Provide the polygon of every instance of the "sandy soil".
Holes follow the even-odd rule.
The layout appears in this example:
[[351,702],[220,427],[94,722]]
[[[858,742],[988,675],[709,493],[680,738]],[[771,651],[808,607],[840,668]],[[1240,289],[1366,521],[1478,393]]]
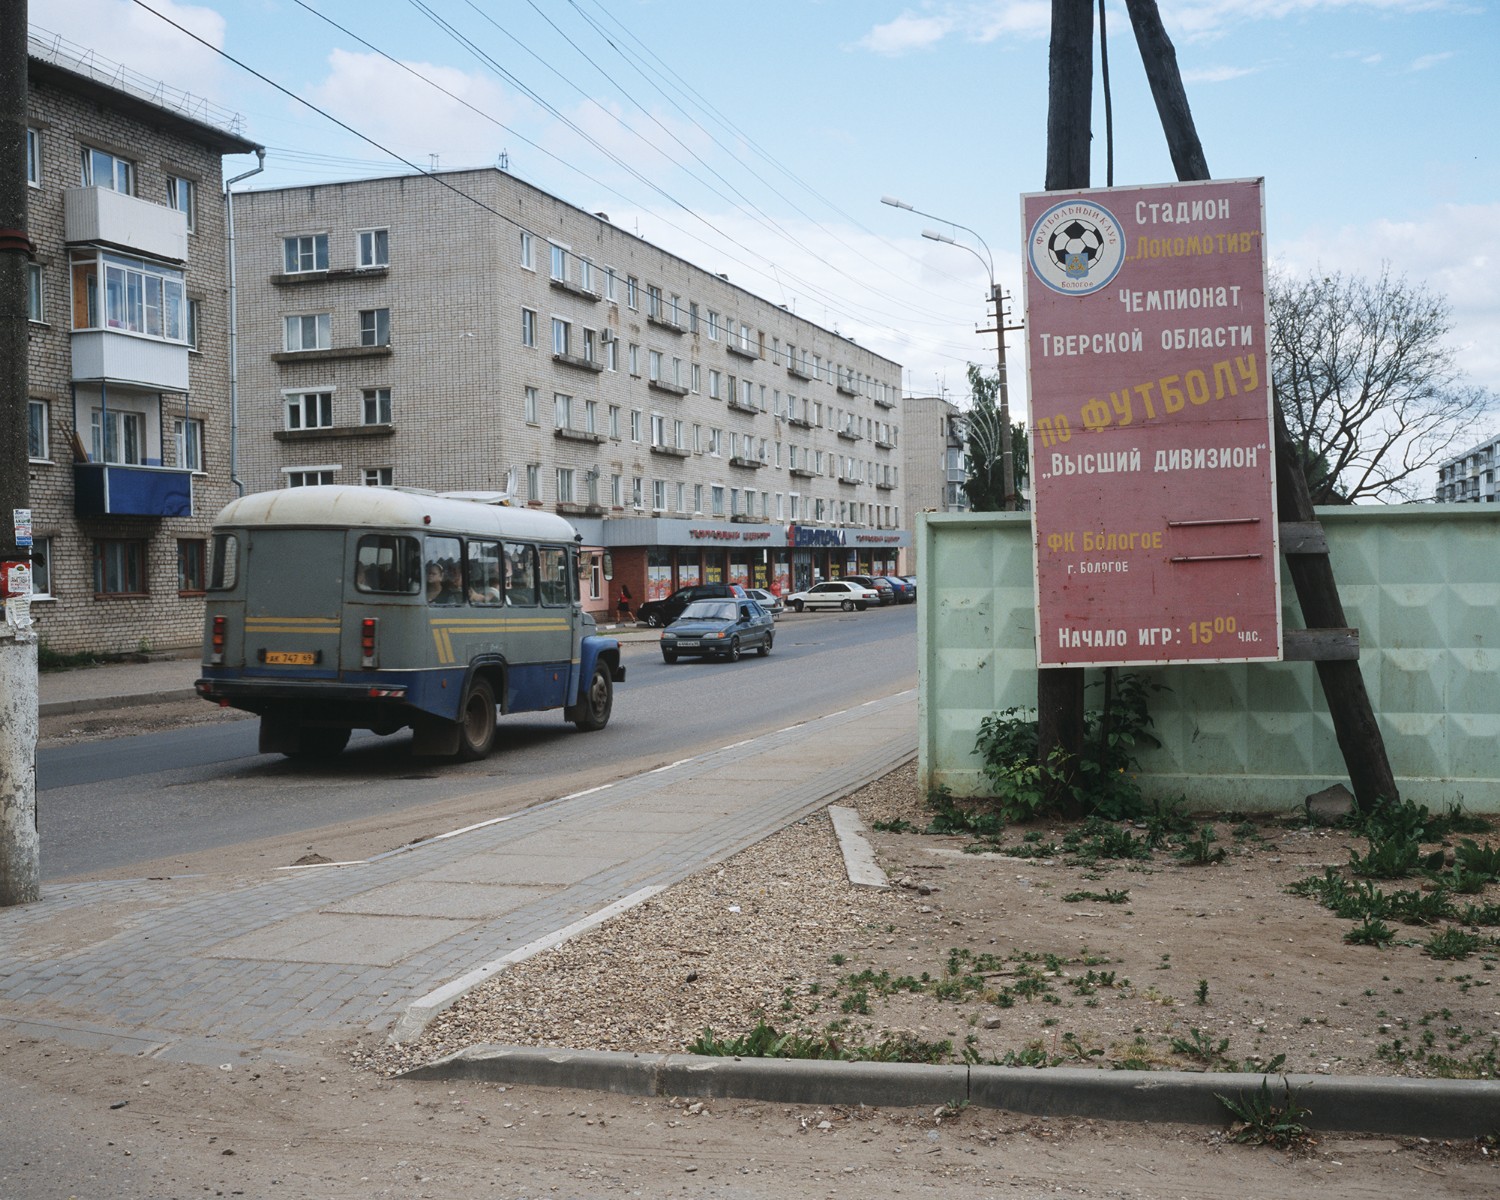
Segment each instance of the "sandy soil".
[[[1431,930],[1396,925],[1397,943],[1385,949],[1344,944],[1345,922],[1284,886],[1347,860],[1355,841],[1342,832],[1267,821],[1213,820],[1223,862],[1188,867],[1164,852],[1142,861],[965,855],[970,839],[877,831],[870,836],[896,887],[878,893],[841,882],[829,823],[821,814],[471,995],[420,1044],[392,1050],[377,1035],[299,1045],[255,1061],[198,1066],[96,1053],[0,1031],[0,1197],[15,1198],[234,1195],[308,1197],[603,1196],[726,1197],[1038,1195],[1244,1197],[1480,1196],[1496,1191],[1494,1143],[1323,1137],[1292,1153],[1233,1145],[1220,1129],[1029,1119],[991,1111],[852,1110],[721,1101],[702,1103],[479,1085],[414,1084],[388,1075],[406,1063],[482,1037],[579,1046],[679,1049],[705,1026],[732,1037],[759,1019],[864,1043],[894,1034],[951,1044],[946,1055],[1188,1068],[1285,1059],[1286,1071],[1428,1074],[1492,1066],[1500,1020],[1493,945],[1461,961],[1434,960],[1421,947]],[[927,820],[910,767],[850,799],[868,821]],[[1067,826],[1007,831],[1005,842],[1063,843]],[[1500,902],[1500,884],[1464,900]]]

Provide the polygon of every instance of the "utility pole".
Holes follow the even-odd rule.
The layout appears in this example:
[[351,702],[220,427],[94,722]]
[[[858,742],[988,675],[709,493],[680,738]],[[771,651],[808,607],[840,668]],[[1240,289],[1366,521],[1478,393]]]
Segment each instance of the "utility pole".
[[995,332],[997,340],[998,396],[1002,438],[1002,511],[1015,511],[1019,508],[1015,482],[1012,429],[1008,395],[1006,333],[1024,328],[1023,324],[1007,325],[1005,307],[1009,299],[999,286],[991,282],[991,299],[995,306],[995,323],[993,327],[980,329],[981,333]]
[[4,623],[0,625],[0,905],[11,906],[40,900],[39,842],[36,821],[35,760],[38,720],[37,646],[29,615],[30,525],[28,419],[28,351],[27,270],[32,254],[27,218],[26,144],[28,81],[27,0],[0,3],[0,561],[11,566],[4,575],[19,595],[4,599]]

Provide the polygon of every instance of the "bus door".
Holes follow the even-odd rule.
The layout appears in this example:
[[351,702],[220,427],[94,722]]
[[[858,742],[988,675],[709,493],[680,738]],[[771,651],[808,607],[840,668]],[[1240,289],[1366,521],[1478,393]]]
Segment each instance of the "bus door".
[[250,528],[245,531],[246,547],[244,638],[244,668],[247,675],[261,673],[316,678],[336,678],[340,668],[341,616],[344,588],[345,532],[341,530]]
[[570,555],[567,547],[505,542],[504,551],[506,578],[504,587],[508,670],[506,709],[518,711],[560,707],[568,702],[570,674],[573,666],[576,589],[568,566]]

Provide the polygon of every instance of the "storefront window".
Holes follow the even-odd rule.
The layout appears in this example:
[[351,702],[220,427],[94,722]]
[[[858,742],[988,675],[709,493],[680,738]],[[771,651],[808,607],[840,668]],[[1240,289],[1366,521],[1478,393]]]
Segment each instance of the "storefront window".
[[658,600],[666,598],[673,590],[670,553],[662,549],[651,549],[648,553],[647,571],[646,600]]

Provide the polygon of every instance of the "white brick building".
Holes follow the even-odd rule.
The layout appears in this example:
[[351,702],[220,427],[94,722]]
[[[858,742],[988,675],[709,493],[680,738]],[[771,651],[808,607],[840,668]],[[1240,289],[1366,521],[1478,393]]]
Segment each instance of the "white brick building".
[[58,651],[119,651],[195,644],[201,639],[206,531],[231,493],[229,480],[226,267],[221,155],[259,149],[236,132],[232,116],[53,40],[31,36],[27,112],[28,228],[36,250],[28,271],[28,450],[33,521],[34,616],[43,645]]
[[[900,492],[899,365],[689,263],[497,169],[244,192],[233,197],[239,298],[239,476],[250,491],[318,482],[389,484],[444,490],[512,490],[521,501],[568,515],[591,545],[612,550],[616,577],[640,601],[686,583],[720,579],[790,588],[821,574],[894,571],[900,549],[910,544]],[[593,604],[602,609],[615,599],[596,577]]]
[[1439,480],[1435,497],[1438,502],[1495,502],[1497,498],[1495,471],[1497,462],[1500,458],[1500,437],[1495,437],[1441,463],[1438,469]]

